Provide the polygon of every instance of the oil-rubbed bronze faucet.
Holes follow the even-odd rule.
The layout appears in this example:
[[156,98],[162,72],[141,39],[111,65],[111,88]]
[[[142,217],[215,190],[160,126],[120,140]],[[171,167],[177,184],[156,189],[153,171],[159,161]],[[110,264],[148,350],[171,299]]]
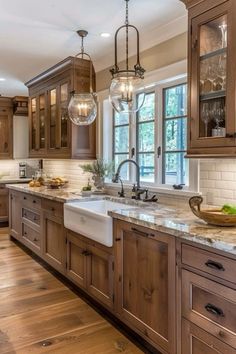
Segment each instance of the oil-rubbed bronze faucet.
[[[136,169],[136,173],[137,187],[135,185],[133,189],[135,195],[134,199],[138,200],[142,199],[140,197],[140,195],[146,192],[146,189],[141,189],[140,184],[140,168],[138,164],[134,160],[130,159],[125,159],[127,160],[124,160],[120,163],[114,176],[112,180],[113,183],[118,183],[119,179],[122,182],[120,178],[120,171],[123,165],[127,163],[131,163],[135,165]],[[124,196],[123,185],[123,183],[121,183],[122,187],[121,192],[119,192],[120,197],[122,193],[122,196]]]

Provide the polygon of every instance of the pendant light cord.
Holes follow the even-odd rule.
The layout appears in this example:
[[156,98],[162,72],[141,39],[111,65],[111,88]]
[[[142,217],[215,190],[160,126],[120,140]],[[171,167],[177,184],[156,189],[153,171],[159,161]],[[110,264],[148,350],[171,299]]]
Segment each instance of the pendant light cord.
[[129,12],[128,1],[130,0],[125,0],[126,2],[126,17],[125,21],[126,29],[126,69],[128,72],[129,66]]

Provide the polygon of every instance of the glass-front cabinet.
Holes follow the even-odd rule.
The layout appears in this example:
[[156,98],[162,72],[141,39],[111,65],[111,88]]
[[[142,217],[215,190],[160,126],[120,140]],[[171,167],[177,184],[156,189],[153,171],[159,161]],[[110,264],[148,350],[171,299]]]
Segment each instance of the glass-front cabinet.
[[189,130],[188,155],[231,155],[233,152],[232,147],[236,147],[235,104],[235,61],[234,26],[233,19],[235,12],[235,4],[230,1],[217,1],[211,4],[205,0],[200,2],[196,0],[197,5],[190,8],[189,13],[190,18],[189,39]]
[[[88,127],[78,127],[71,122],[68,116],[68,106],[71,95],[69,94],[72,90],[71,83],[74,82],[75,86],[74,88],[76,92],[80,92],[85,89],[89,89],[89,73],[90,63],[88,60],[76,59],[76,69],[73,65],[73,57],[69,57],[25,84],[29,87],[30,105],[30,156],[44,158],[50,157],[54,158],[90,158],[92,159],[96,157],[96,122]],[[88,87],[84,87],[84,82],[86,82]],[[76,80],[72,79],[75,74]]]

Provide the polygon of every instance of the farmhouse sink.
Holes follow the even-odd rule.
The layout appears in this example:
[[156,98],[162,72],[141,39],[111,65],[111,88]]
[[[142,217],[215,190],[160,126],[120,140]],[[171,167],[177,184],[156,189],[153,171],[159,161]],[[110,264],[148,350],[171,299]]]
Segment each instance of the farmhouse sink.
[[64,205],[64,224],[66,228],[87,237],[104,245],[108,247],[112,247],[113,243],[113,222],[112,217],[108,216],[108,211],[118,210],[123,209],[135,209],[136,207],[125,204],[113,202],[108,200],[97,200],[93,201],[86,201],[66,203]]

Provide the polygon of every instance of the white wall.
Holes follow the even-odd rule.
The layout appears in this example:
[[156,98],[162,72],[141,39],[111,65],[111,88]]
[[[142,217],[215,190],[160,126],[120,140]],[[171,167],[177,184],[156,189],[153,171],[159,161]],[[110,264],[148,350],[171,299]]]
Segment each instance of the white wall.
[[28,157],[29,151],[29,131],[28,116],[14,116],[13,119],[13,155],[14,159],[25,159]]

